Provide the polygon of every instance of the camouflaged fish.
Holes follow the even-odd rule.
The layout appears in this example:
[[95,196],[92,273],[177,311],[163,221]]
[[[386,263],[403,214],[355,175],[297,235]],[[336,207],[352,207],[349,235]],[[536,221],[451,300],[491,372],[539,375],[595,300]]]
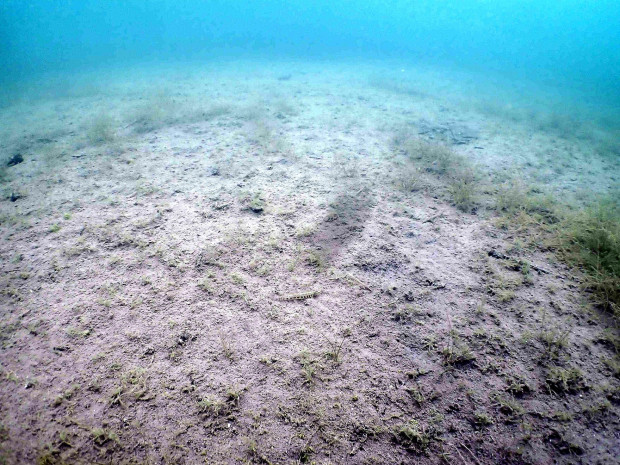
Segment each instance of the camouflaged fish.
[[301,293],[284,295],[279,297],[279,300],[286,301],[302,300],[306,300],[318,296],[320,292],[315,290],[310,291]]

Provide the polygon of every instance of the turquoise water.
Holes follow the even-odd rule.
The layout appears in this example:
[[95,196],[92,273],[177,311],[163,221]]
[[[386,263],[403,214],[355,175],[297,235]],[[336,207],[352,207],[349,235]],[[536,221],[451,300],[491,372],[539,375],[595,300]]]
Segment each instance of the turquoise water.
[[570,104],[581,103],[598,108],[607,124],[613,124],[620,110],[620,2],[612,0],[586,1],[511,0],[495,1],[390,1],[278,0],[243,2],[215,0],[136,0],[118,1],[84,0],[43,1],[5,0],[0,6],[0,64],[3,70],[1,79],[6,86],[54,73],[73,73],[91,70],[115,69],[143,64],[168,66],[187,61],[206,63],[224,59],[277,60],[325,60],[344,63],[389,60],[403,66],[440,66],[447,73],[469,71],[507,85],[546,89],[547,93],[559,95]]

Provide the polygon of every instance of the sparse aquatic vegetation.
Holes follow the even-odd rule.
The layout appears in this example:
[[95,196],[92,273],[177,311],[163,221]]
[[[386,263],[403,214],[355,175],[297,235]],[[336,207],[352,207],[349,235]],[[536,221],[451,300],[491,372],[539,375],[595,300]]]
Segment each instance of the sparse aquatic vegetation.
[[560,204],[550,195],[545,193],[539,188],[535,186],[527,187],[524,182],[516,179],[513,179],[502,183],[498,186],[495,196],[495,207],[500,213],[509,217],[509,219],[514,219],[516,223],[527,224],[533,224],[537,223],[548,224],[553,224],[559,221],[562,216]]
[[435,425],[422,425],[418,420],[410,420],[409,422],[401,424],[394,429],[395,438],[400,444],[416,453],[426,453],[433,442],[438,440],[440,432]]
[[137,106],[129,118],[128,126],[138,133],[148,133],[160,128],[168,121],[172,118],[173,112],[175,109],[175,102],[170,96],[165,93],[161,92],[142,103]]
[[568,369],[559,367],[551,367],[546,378],[546,385],[550,391],[561,394],[568,393],[574,393],[588,389],[588,387],[584,380],[583,373],[578,369],[573,367]]
[[586,277],[585,285],[594,292],[599,303],[605,308],[611,311],[616,317],[620,319],[620,202],[617,197],[603,198],[587,208],[568,217],[559,233],[561,244],[561,253],[566,260],[584,270]]
[[87,138],[90,143],[96,145],[108,143],[114,140],[115,134],[114,132],[115,128],[114,120],[109,116],[105,114],[101,114],[94,119],[89,128],[87,134]]
[[[417,163],[422,163],[420,168],[439,176],[447,178],[447,189],[451,200],[458,209],[468,213],[476,209],[481,182],[480,176],[475,166],[466,158],[456,153],[446,143],[430,143],[418,138],[397,133],[392,140],[398,149],[402,150],[407,157]],[[417,190],[409,188],[409,191]],[[411,181],[407,181],[409,186]]]
[[453,202],[458,209],[464,212],[470,212],[476,207],[476,182],[471,178],[465,176],[451,182],[449,189]]
[[405,140],[402,144],[402,148],[405,154],[410,158],[414,160],[420,160],[424,165],[425,169],[440,175],[446,175],[452,177],[458,176],[469,167],[469,161],[463,157],[457,154],[447,145],[443,143],[430,143],[416,137],[412,137]]

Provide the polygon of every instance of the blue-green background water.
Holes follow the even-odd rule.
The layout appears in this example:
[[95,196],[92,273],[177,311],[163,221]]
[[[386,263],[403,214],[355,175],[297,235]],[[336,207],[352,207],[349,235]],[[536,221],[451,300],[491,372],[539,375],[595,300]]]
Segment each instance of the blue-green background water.
[[367,0],[260,0],[256,1],[194,0],[4,0],[0,5],[0,63],[4,85],[52,73],[123,67],[142,63],[169,64],[191,60],[205,62],[231,58],[352,61],[393,60],[412,65],[420,64],[444,67],[448,70],[470,70],[511,83],[543,85],[575,100],[585,100],[616,115],[620,106],[620,2],[616,0],[451,0],[393,1]]

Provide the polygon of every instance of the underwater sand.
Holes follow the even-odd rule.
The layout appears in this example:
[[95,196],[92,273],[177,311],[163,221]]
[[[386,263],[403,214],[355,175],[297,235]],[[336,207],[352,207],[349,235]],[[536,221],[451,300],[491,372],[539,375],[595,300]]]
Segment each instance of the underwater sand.
[[[6,463],[372,463],[620,463],[617,398],[609,397],[602,386],[618,387],[602,360],[614,357],[613,348],[600,339],[609,323],[580,286],[581,278],[534,238],[522,235],[518,227],[502,227],[492,206],[495,187],[514,178],[566,203],[579,204],[618,185],[619,160],[600,155],[610,136],[596,127],[523,109],[522,89],[509,89],[501,96],[475,80],[428,69],[401,69],[395,64],[266,63],[231,62],[178,69],[147,68],[95,76],[53,76],[45,83],[35,83],[0,112],[0,153],[5,160],[20,152],[25,161],[9,168],[0,203],[1,313],[0,448]],[[430,143],[442,142],[473,163],[481,174],[473,208],[461,211],[451,199],[445,179],[405,156],[393,143],[403,131]],[[591,388],[560,395],[549,386],[549,365],[578,368]],[[531,264],[525,280],[521,262]]]

